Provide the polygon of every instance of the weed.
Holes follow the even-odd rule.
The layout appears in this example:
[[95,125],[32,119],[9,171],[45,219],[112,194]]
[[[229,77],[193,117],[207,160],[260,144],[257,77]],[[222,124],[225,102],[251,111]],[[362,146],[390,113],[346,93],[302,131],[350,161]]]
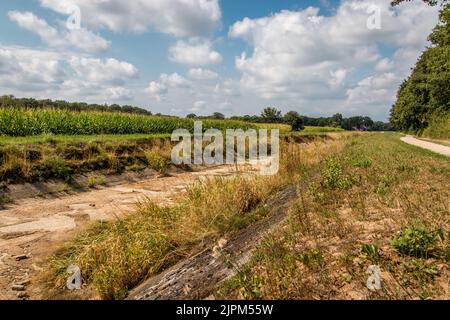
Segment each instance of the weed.
[[61,185],[54,191],[57,193],[64,193],[68,192],[72,189],[70,185],[67,183],[65,183]]
[[260,281],[258,277],[252,274],[250,269],[244,266],[238,273],[236,277],[230,282],[228,290],[232,290],[239,287],[242,297],[246,300],[250,300],[261,299],[261,285]]
[[106,177],[104,176],[99,176],[97,180],[97,184],[102,186],[106,185]]
[[342,167],[336,158],[330,158],[326,160],[326,164],[324,169],[322,172],[322,177],[323,185],[328,188],[333,189],[346,189],[350,187],[353,183],[352,179],[343,176]]
[[35,196],[39,198],[45,198],[46,194],[44,192],[40,191],[38,192],[37,192]]
[[391,242],[392,247],[402,254],[416,257],[421,258],[427,258],[432,252],[435,248],[436,243],[439,237],[440,231],[436,231],[432,232],[425,229],[414,226],[410,226],[403,230],[398,236],[394,238]]
[[87,178],[87,187],[90,188],[94,188],[97,184],[97,180],[95,176],[91,175],[90,174]]
[[377,245],[371,244],[363,244],[361,247],[361,252],[366,255],[367,255],[368,259],[373,263],[378,264],[380,260],[379,248]]
[[3,208],[5,204],[8,204],[13,202],[12,198],[7,195],[3,194],[0,194],[0,208]]
[[372,160],[370,159],[366,156],[359,154],[358,155],[354,154],[349,157],[349,163],[353,166],[358,168],[362,168],[364,169],[368,168],[372,166]]
[[169,161],[168,159],[164,157],[160,154],[155,151],[151,150],[153,151],[146,152],[146,157],[149,164],[151,168],[155,170],[159,173],[162,174],[168,166],[170,162]]
[[317,183],[313,182],[314,183],[309,184],[308,189],[308,194],[312,196],[314,200],[314,201],[319,202],[324,199],[325,195],[321,190],[320,185],[321,184]]
[[438,274],[438,269],[436,264],[420,260],[413,259],[407,266],[408,271],[409,271],[416,280],[423,284],[432,281]]
[[398,170],[402,172],[412,172],[417,171],[417,167],[414,165],[407,163],[402,163],[397,167],[397,171]]
[[310,268],[317,267],[322,267],[325,261],[322,253],[319,249],[315,249],[310,251],[302,253],[298,255],[298,260],[304,264],[306,266]]

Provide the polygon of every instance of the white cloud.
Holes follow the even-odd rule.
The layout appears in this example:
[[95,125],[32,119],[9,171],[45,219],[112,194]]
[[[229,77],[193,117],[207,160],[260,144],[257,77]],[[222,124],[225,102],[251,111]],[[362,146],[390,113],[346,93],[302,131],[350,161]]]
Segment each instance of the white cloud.
[[[299,11],[283,11],[263,18],[253,19],[246,18],[237,22],[230,28],[229,37],[242,39],[254,49],[250,55],[245,52],[235,59],[236,68],[241,72],[241,87],[247,91],[280,105],[304,105],[302,112],[310,113],[312,109],[326,115],[344,107],[352,113],[366,113],[376,116],[386,116],[398,86],[427,44],[426,38],[437,22],[437,8],[432,8],[418,1],[391,9],[390,0],[380,0],[374,3],[381,8],[381,30],[371,30],[367,29],[367,20],[370,15],[367,10],[372,3],[368,1],[354,0],[343,0],[332,16],[321,16],[317,8],[310,7]],[[371,87],[375,91],[368,105],[362,105],[363,96],[371,94]],[[384,47],[393,48],[396,53],[391,57],[384,51]]]
[[383,72],[388,71],[393,69],[394,65],[394,63],[388,58],[383,58],[376,64],[375,69],[376,71]]
[[333,87],[337,87],[341,86],[344,82],[347,76],[348,72],[346,69],[340,68],[335,71],[330,71],[331,78],[329,82],[329,84]]
[[153,81],[151,83],[150,81],[149,87],[145,90],[150,93],[150,95],[158,101],[160,102],[165,94],[167,94],[168,90],[166,86],[161,83]]
[[232,108],[232,103],[228,101],[226,101],[219,104],[219,110],[224,111],[230,111]]
[[131,64],[113,59],[100,60],[57,51],[46,50],[42,49],[38,50],[11,46],[0,46],[0,91],[6,93],[24,97],[63,99],[74,101],[81,101],[102,103],[116,101],[128,101],[134,98],[134,91],[130,87],[131,82],[136,78],[137,70]]
[[58,55],[52,52],[38,51],[21,48],[9,47],[0,47],[0,87],[17,90],[30,91],[45,91],[56,87],[63,80],[66,75],[61,65]]
[[356,87],[347,90],[346,94],[348,98],[348,102],[351,104],[361,105],[366,104],[387,103],[395,97],[395,93],[393,92],[392,88],[398,88],[398,83],[402,80],[393,73],[384,73],[378,75],[370,76],[362,80],[358,83]]
[[181,76],[177,73],[169,74],[161,74],[159,81],[154,81],[150,82],[146,90],[153,98],[160,102],[169,91],[169,88],[175,89],[178,88],[188,88],[190,84],[187,79]]
[[217,83],[214,89],[214,93],[219,96],[221,97],[238,96],[240,93],[240,85],[231,79],[225,79],[222,83]]
[[131,100],[133,97],[133,92],[130,90],[126,88],[122,87],[112,87],[107,89],[107,95],[113,100]]
[[32,32],[38,35],[44,42],[49,43],[56,43],[61,41],[58,31],[54,28],[48,25],[46,21],[41,19],[37,17],[31,12],[27,12],[9,11],[8,16],[10,20],[16,22],[20,27]]
[[199,101],[195,101],[192,108],[191,107],[190,111],[200,111],[205,108],[207,104],[206,101],[201,100]]
[[192,68],[194,69],[190,69],[188,72],[189,77],[196,80],[213,80],[218,78],[218,74],[212,70],[199,68]]
[[55,28],[51,26],[44,20],[36,16],[30,12],[9,11],[8,15],[10,19],[15,22],[21,27],[37,35],[48,45],[52,47],[72,47],[89,52],[96,52],[105,50],[110,46],[110,42],[84,28],[72,30],[59,31]]
[[210,34],[219,25],[221,18],[221,12],[218,0],[137,0],[133,1],[113,0],[98,0],[94,1],[90,0],[40,0],[41,5],[51,9],[62,14],[69,15],[72,13],[71,9],[75,5],[81,9],[82,23],[89,26],[99,28],[107,28],[116,32],[126,31],[141,32],[147,31],[151,29],[164,33],[182,37],[202,36]]
[[161,74],[160,77],[160,81],[165,85],[172,88],[185,88],[189,86],[189,82],[183,77],[181,76],[177,73],[174,73],[169,75],[167,74]]
[[73,56],[68,62],[73,70],[75,71],[78,76],[85,79],[90,82],[97,83],[104,83],[118,85],[122,85],[127,80],[135,78],[137,75],[138,71],[132,64],[111,58],[104,60],[94,58],[90,58]]
[[193,66],[204,66],[213,64],[217,64],[222,62],[222,56],[218,52],[213,50],[211,42],[207,40],[197,39],[191,39],[187,41],[180,40],[173,46],[169,48],[170,60],[182,64]]
[[70,45],[79,49],[89,52],[94,52],[103,51],[109,48],[111,43],[98,35],[97,35],[86,29],[83,28],[79,29],[75,29],[65,34],[65,38]]

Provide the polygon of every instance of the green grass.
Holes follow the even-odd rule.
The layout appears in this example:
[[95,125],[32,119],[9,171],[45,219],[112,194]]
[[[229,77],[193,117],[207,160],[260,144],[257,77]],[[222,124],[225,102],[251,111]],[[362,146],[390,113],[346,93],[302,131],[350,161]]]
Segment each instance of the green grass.
[[284,124],[279,124],[261,123],[257,123],[259,124],[255,124],[258,128],[263,129],[271,130],[272,129],[278,129],[280,130],[280,134],[288,134],[291,132],[292,128],[290,125]]
[[[45,134],[33,136],[18,137],[12,136],[0,136],[0,145],[30,145],[37,144],[60,143],[74,143],[81,142],[85,143],[102,142],[120,142],[141,140],[162,139],[170,138],[172,134],[167,133],[163,134],[130,134],[88,135],[63,135]],[[316,131],[310,130],[301,132],[291,133],[298,135],[304,135],[308,136],[319,135],[334,132],[332,131]],[[270,130],[276,128],[280,128],[280,134],[286,134],[289,132],[284,125],[272,125],[268,126],[257,124],[262,128]],[[336,132],[343,132],[341,131],[333,131]]]
[[0,136],[0,145],[26,145],[37,144],[60,143],[74,143],[81,142],[85,143],[104,142],[119,142],[140,140],[147,139],[161,139],[170,138],[172,134],[126,134],[122,135],[118,134],[110,135],[61,135],[45,134],[43,135],[30,136],[22,137]]
[[303,132],[306,133],[323,133],[340,132],[344,132],[345,130],[341,128],[331,127],[320,127],[306,126]]

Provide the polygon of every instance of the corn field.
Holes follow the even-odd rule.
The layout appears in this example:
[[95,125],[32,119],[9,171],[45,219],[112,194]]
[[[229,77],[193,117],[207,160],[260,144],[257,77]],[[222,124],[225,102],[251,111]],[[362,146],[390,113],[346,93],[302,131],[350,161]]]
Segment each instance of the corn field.
[[[98,112],[78,112],[63,110],[47,109],[0,108],[0,136],[32,136],[45,134],[64,135],[88,135],[111,134],[169,134],[178,129],[187,129],[192,132],[194,127],[194,120],[172,117],[163,117],[120,113]],[[203,120],[203,130],[214,128],[221,130],[241,128],[245,130],[251,128],[256,128],[251,124],[243,122],[230,120]]]

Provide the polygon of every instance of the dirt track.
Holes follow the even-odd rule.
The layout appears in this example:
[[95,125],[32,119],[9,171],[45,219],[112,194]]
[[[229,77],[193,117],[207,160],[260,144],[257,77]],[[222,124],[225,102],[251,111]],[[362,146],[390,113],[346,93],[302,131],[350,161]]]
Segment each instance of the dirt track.
[[450,147],[446,147],[446,146],[430,142],[417,139],[411,136],[407,136],[400,139],[406,143],[426,149],[434,152],[443,155],[450,157]]
[[17,204],[10,205],[4,210],[0,210],[0,299],[15,299],[25,297],[38,300],[42,295],[35,281],[36,275],[43,271],[43,264],[48,256],[63,243],[73,237],[75,233],[93,221],[100,220],[110,220],[120,215],[134,210],[136,203],[147,198],[161,204],[170,204],[181,194],[186,190],[187,186],[200,179],[216,176],[229,176],[235,174],[234,169],[227,166],[211,167],[195,172],[181,173],[174,176],[147,180],[135,183],[126,183],[112,187],[105,187],[87,192],[74,194],[52,199],[45,199],[33,198],[20,200]]

